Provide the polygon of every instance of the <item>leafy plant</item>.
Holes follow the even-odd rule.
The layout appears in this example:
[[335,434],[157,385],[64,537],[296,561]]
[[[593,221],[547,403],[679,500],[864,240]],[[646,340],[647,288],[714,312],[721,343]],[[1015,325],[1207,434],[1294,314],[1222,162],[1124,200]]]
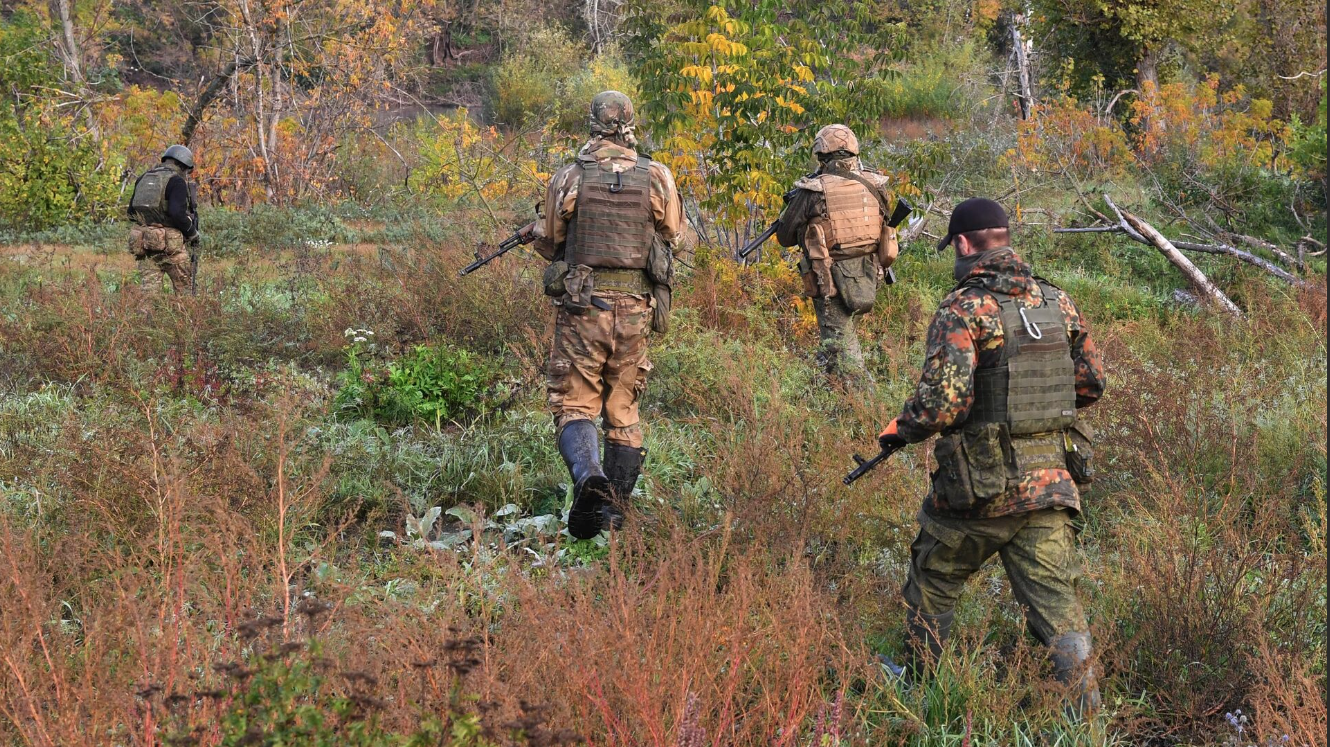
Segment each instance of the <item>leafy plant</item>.
[[419,421],[433,423],[437,429],[445,421],[480,408],[493,387],[497,368],[464,350],[445,343],[432,346],[418,345],[405,355],[383,368],[375,365],[371,330],[347,329],[346,334],[350,341],[346,351],[348,367],[338,377],[340,388],[334,400],[336,410],[403,424]]

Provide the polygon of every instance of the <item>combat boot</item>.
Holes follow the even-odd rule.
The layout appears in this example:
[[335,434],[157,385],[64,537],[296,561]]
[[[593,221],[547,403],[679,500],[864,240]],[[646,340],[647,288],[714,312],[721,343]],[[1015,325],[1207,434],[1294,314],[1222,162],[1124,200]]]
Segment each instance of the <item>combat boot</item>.
[[1050,644],[1054,675],[1057,681],[1068,688],[1067,696],[1068,700],[1065,710],[1069,719],[1084,720],[1100,708],[1101,698],[1094,669],[1090,661],[1092,654],[1091,635],[1087,632],[1063,634],[1053,638]]
[[634,447],[607,441],[605,445],[604,469],[613,489],[613,496],[602,506],[602,518],[605,527],[616,531],[622,527],[626,512],[631,504],[631,497],[640,476],[642,465],[647,452],[646,448]]
[[589,420],[575,420],[564,426],[559,438],[559,450],[566,463],[574,484],[572,505],[568,517],[568,530],[573,537],[579,539],[590,539],[601,531],[601,508],[604,502],[611,498],[612,488],[599,461],[599,441],[596,425]]
[[910,682],[916,681],[924,674],[928,667],[935,666],[950,635],[955,615],[954,610],[938,615],[929,615],[910,608],[907,612],[907,642],[908,654],[904,665],[898,664],[885,656],[878,656],[879,663],[890,676]]

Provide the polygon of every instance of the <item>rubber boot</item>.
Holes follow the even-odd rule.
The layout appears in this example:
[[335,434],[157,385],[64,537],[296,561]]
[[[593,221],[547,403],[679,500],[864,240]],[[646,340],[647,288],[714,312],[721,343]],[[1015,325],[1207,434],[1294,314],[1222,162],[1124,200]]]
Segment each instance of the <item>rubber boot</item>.
[[602,518],[605,527],[616,531],[622,527],[625,514],[631,504],[631,497],[640,476],[642,464],[647,452],[646,448],[634,447],[607,441],[605,445],[604,469],[613,489],[613,496],[602,506]]
[[579,539],[589,539],[596,536],[601,530],[601,508],[604,502],[610,498],[612,489],[599,461],[599,440],[596,425],[589,420],[575,420],[565,425],[559,437],[559,450],[566,463],[574,484],[572,505],[568,517],[568,530],[573,537]]
[[1070,720],[1084,720],[1098,710],[1101,704],[1101,698],[1094,669],[1090,662],[1092,651],[1091,635],[1087,632],[1061,634],[1050,641],[1051,654],[1055,679],[1068,688],[1065,712]]
[[908,681],[915,681],[931,666],[935,666],[950,635],[955,615],[954,611],[936,615],[930,615],[911,609],[907,611],[907,647],[909,652],[905,664],[901,665],[884,656],[878,656],[879,662],[891,676]]

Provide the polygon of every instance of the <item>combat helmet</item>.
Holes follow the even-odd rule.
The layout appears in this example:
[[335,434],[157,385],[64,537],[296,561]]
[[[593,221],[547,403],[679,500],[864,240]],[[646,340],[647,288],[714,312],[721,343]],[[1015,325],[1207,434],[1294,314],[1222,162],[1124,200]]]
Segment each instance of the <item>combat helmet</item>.
[[171,146],[164,151],[161,157],[162,162],[169,158],[180,163],[188,169],[193,169],[195,165],[194,157],[190,149],[183,145],[177,144]]
[[816,135],[813,147],[814,154],[821,158],[835,154],[844,153],[854,156],[859,155],[860,149],[858,139],[850,128],[842,124],[831,124],[820,129]]
[[606,90],[593,97],[590,109],[590,128],[592,133],[605,135],[618,134],[631,130],[635,123],[635,114],[632,102],[624,93],[613,90]]

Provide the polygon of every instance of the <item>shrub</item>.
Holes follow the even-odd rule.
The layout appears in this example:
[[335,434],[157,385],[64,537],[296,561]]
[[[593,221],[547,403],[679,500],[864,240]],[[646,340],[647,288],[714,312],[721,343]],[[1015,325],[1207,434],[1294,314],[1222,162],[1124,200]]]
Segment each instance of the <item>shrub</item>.
[[408,423],[418,420],[434,423],[437,427],[445,420],[479,408],[490,389],[496,373],[494,366],[463,350],[446,343],[433,346],[419,345],[384,369],[376,369],[365,360],[372,359],[372,331],[347,329],[351,343],[347,349],[348,368],[338,376],[340,389],[333,403],[339,411],[352,411],[391,422]]
[[579,46],[563,30],[553,27],[545,27],[536,30],[503,59],[493,74],[494,102],[493,109],[494,121],[515,128],[552,115],[558,106],[563,82],[576,73],[581,65]]

